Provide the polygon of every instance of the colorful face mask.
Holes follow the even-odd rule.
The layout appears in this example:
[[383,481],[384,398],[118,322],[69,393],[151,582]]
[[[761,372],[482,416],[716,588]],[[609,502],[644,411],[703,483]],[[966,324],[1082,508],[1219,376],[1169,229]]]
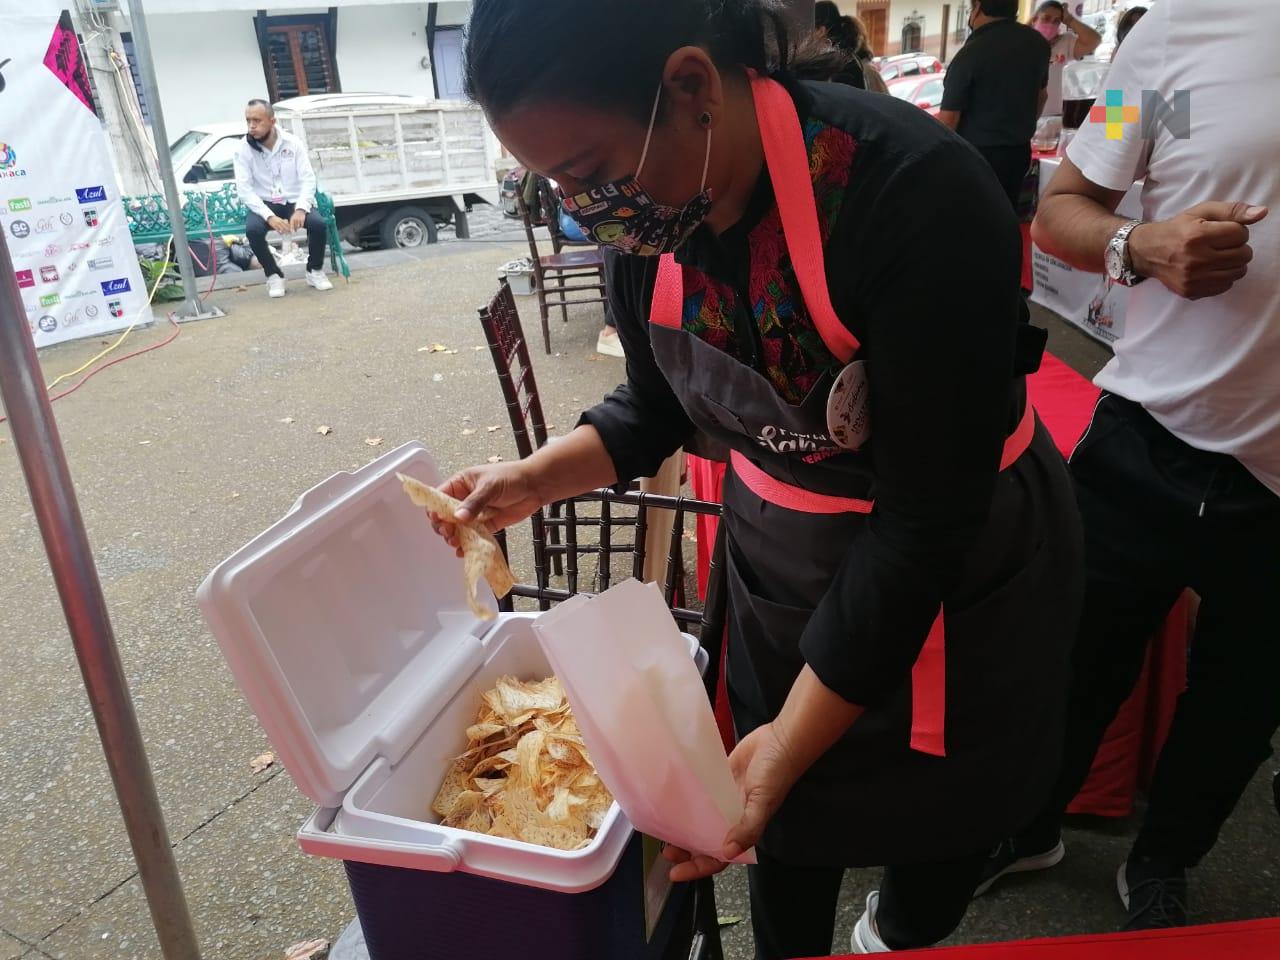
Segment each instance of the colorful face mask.
[[594,242],[632,255],[653,256],[674,252],[708,216],[712,203],[711,192],[706,186],[711,144],[711,130],[707,129],[707,143],[700,192],[681,208],[656,203],[639,182],[647,157],[662,91],[660,86],[654,104],[641,158],[635,175],[570,196],[563,196],[563,209]]

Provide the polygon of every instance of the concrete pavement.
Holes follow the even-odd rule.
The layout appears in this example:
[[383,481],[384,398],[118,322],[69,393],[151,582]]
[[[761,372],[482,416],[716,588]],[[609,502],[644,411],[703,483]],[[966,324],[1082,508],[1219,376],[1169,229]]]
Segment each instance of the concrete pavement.
[[[321,295],[294,281],[282,301],[267,301],[260,287],[214,293],[227,318],[184,326],[173,345],[111,368],[55,408],[206,958],[245,960],[282,956],[287,945],[313,937],[335,938],[353,913],[340,864],[303,857],[292,835],[311,808],[278,765],[255,775],[249,761],[269,747],[231,679],[194,603],[194,589],[212,566],[285,513],[299,492],[339,470],[351,469],[408,440],[421,439],[448,468],[516,452],[474,311],[494,290],[496,266],[528,248],[501,242],[440,244],[410,263],[356,271],[350,284]],[[11,572],[0,580],[0,695],[7,706],[0,733],[0,956],[89,960],[159,956],[11,441],[0,443],[0,568]],[[1069,860],[1048,878],[1012,884],[976,904],[956,939],[966,941],[1113,929],[1120,916],[1111,877],[1126,848],[1128,823],[1071,833]],[[1261,775],[1191,886],[1197,920],[1280,914],[1280,826]],[[533,355],[548,417],[561,431],[622,376],[622,363],[593,353],[600,312],[585,307],[552,331],[557,356]],[[852,870],[846,881],[837,945],[842,947],[876,874]],[[75,368],[102,347],[94,340],[47,349],[40,357],[48,377]],[[1100,350],[1058,325],[1054,348],[1081,370],[1097,366]],[[733,871],[721,883],[721,914],[747,917],[743,874]],[[749,958],[749,925],[726,930],[730,958]],[[159,325],[130,338],[133,350],[168,335]],[[527,332],[536,336],[536,306],[521,302]],[[418,352],[430,343],[444,343],[457,354]]]

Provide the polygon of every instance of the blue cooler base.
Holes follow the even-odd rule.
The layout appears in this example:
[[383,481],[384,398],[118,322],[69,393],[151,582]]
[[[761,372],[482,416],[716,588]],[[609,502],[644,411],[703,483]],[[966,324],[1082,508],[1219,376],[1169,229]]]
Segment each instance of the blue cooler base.
[[345,868],[371,960],[484,960],[517,955],[523,960],[686,960],[691,950],[695,918],[693,888],[687,884],[674,885],[651,938],[646,938],[643,836],[634,834],[612,877],[597,889],[577,894],[567,894],[461,873],[438,873],[344,861]]

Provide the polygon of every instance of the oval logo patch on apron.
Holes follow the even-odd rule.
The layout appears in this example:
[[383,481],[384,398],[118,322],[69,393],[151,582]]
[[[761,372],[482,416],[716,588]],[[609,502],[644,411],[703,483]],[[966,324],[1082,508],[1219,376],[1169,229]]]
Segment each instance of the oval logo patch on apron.
[[846,450],[855,451],[861,448],[870,437],[871,429],[869,395],[870,391],[866,365],[865,361],[854,361],[842,370],[832,387],[827,406],[827,423],[829,434],[836,444]]

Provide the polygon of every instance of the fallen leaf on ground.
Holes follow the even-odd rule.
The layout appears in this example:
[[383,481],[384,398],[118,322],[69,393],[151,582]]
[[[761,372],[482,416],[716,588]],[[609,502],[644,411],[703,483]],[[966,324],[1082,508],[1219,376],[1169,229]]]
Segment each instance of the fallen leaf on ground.
[[462,436],[469,436],[475,434],[477,431],[473,428],[467,428],[462,431]]
[[368,445],[373,447],[380,446],[383,442],[383,437],[369,437],[371,438],[366,438],[364,442]]
[[745,917],[729,915],[718,917],[718,926],[721,928],[729,927],[737,925],[743,922],[744,918]]
[[448,352],[448,348],[444,344],[435,343],[418,348],[418,352],[437,353],[441,353]]
[[236,287],[235,292],[240,293],[247,292],[248,287],[244,285],[240,285]]
[[274,753],[270,752],[265,752],[256,757],[252,760],[250,765],[253,773],[261,773],[275,764],[276,760]]
[[140,445],[147,445],[151,444],[152,441],[148,440],[144,440],[139,442]]
[[277,421],[284,424],[291,424],[295,422],[295,418],[290,416],[285,417],[280,419]]
[[433,382],[441,382],[444,380],[444,376],[439,373],[435,373],[432,378]]
[[503,461],[503,457],[499,456],[490,456],[487,462],[491,464],[495,464]]
[[318,427],[315,432],[323,436],[330,435],[333,431],[331,427],[327,425],[322,425]]
[[231,495],[231,499],[238,499],[241,495],[241,494],[237,492],[233,492]]
[[329,941],[322,939],[314,939],[297,943],[291,946],[286,950],[284,960],[323,960],[329,956]]
[[491,433],[497,431],[502,428],[498,425],[488,426],[487,432]]
[[445,351],[447,355],[456,355],[459,351],[455,349],[452,349]]
[[479,351],[486,349],[485,346],[481,345],[479,346],[474,346],[472,350]]

